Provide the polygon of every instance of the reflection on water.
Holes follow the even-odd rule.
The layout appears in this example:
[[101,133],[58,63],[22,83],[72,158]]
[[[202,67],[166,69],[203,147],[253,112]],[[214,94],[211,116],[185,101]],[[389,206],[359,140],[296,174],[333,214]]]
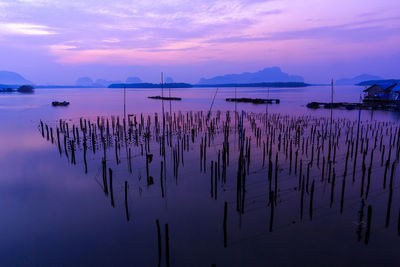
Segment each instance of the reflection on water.
[[[270,90],[269,97],[281,99],[281,104],[268,106],[260,105],[226,103],[224,97],[232,97],[233,88],[220,89],[211,114],[207,114],[215,91],[206,89],[171,89],[171,95],[182,97],[183,102],[164,102],[165,114],[161,112],[161,101],[147,99],[148,95],[157,95],[157,90],[130,90],[127,94],[127,116],[123,116],[122,90],[38,90],[34,96],[0,99],[0,104],[15,105],[34,105],[40,107],[28,110],[5,109],[2,116],[0,164],[3,174],[0,180],[0,209],[6,216],[1,222],[2,230],[1,261],[3,265],[78,265],[171,266],[247,266],[310,264],[326,265],[351,264],[392,264],[396,261],[399,238],[399,200],[398,193],[399,126],[392,112],[362,112],[358,123],[358,111],[335,111],[332,124],[327,110],[308,110],[303,105],[317,97],[329,99],[329,90],[323,87],[305,88],[316,94],[306,96],[306,92]],[[255,90],[248,94],[241,88],[237,97],[264,97],[265,92]],[[70,107],[51,108],[51,101],[71,101]],[[355,100],[357,93],[349,93],[341,101]],[[337,92],[354,90],[358,88],[342,88]]]

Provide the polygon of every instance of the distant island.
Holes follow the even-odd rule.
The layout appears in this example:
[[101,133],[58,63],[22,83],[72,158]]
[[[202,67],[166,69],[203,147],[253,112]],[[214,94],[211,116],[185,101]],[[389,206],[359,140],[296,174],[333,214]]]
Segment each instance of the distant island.
[[[81,77],[76,81],[76,85],[82,88],[120,88],[125,86],[127,88],[157,88],[162,86],[157,86],[157,84],[149,83],[142,82],[141,77],[128,77],[125,82],[121,81],[113,81],[102,79],[98,79],[94,82],[90,77]],[[184,83],[175,83],[171,77],[166,77],[165,84],[171,84],[170,88],[186,88],[191,85]]]
[[30,81],[26,79],[19,74],[15,72],[7,71],[0,71],[0,84],[5,85],[32,85],[34,84]]
[[64,89],[73,88],[104,88],[104,86],[98,87],[100,86],[85,86],[69,85],[37,85],[34,87],[43,89],[47,89],[66,88]]
[[[304,83],[304,78],[297,75],[290,75],[281,71],[280,67],[269,67],[254,73],[246,72],[239,74],[228,74],[207,79],[203,77],[197,84],[181,83],[175,83],[171,77],[167,77],[164,84],[164,88],[191,88],[214,87],[273,87],[277,88],[288,87],[303,87],[310,86],[310,84]],[[136,78],[128,78],[126,83],[114,83],[107,86],[111,88],[161,88],[161,83],[139,83],[140,79]],[[129,83],[129,81],[134,81],[136,82]]]
[[[274,88],[300,87],[306,87],[311,85],[303,82],[263,82],[261,83],[250,83],[228,84],[199,84],[177,83],[167,83],[163,84],[164,88],[200,88],[221,87],[256,87],[265,88],[269,87]],[[161,88],[162,84],[158,83],[159,84],[147,83],[137,83],[133,84],[112,84],[107,88]]]
[[[75,83],[76,87],[81,88],[105,88],[112,84],[118,83],[122,83],[122,81],[113,81],[102,79],[98,79],[95,81],[94,81],[89,77],[81,77],[77,79]],[[132,79],[132,77],[130,77],[126,80],[128,80]],[[135,77],[134,79],[140,79]],[[63,86],[65,87],[63,88],[69,88],[67,87]]]
[[[161,83],[156,84],[152,83],[130,83],[125,84],[123,83],[119,83],[117,84],[112,84],[107,87],[110,88],[159,88],[163,87]],[[166,88],[191,88],[194,86],[193,85],[185,83],[165,83],[163,86]]]
[[199,79],[201,80],[197,83],[202,85],[207,84],[246,84],[269,83],[274,83],[279,82],[286,83],[291,82],[302,83],[304,82],[304,78],[300,76],[296,75],[290,75],[284,72],[278,67],[271,67],[269,68],[265,68],[257,72],[249,73],[251,72],[246,72],[239,74],[228,74],[207,79],[205,78]]
[[224,84],[197,84],[192,86],[195,87],[263,87],[267,88],[269,87],[276,88],[297,87],[304,87],[311,86],[311,84],[309,84],[302,82],[261,82],[257,83],[240,83],[236,84],[232,83]]
[[376,84],[384,85],[387,84],[391,84],[400,83],[400,79],[383,79],[381,80],[370,80],[361,82],[356,84],[356,85],[363,86],[370,86]]
[[[228,74],[221,76],[216,76],[212,78],[202,78],[198,83],[192,84],[175,82],[173,78],[167,76],[163,85],[166,88],[196,88],[219,87],[254,87],[265,88],[302,87],[311,86],[311,84],[305,83],[303,77],[296,75],[290,75],[284,72],[278,67],[271,67],[255,72],[246,72],[239,74]],[[125,81],[115,80],[109,80],[100,78],[95,80],[90,77],[86,76],[79,77],[74,84],[60,85],[35,85],[21,75],[17,73],[9,71],[0,71],[0,89],[4,92],[13,92],[22,85],[33,85],[37,88],[125,88],[161,88],[162,83],[150,83],[142,82],[142,78],[135,76],[129,76]]]
[[362,82],[366,81],[375,80],[382,80],[383,78],[379,76],[372,75],[366,74],[362,74],[351,78],[347,78],[339,79],[335,81],[335,85],[355,85]]

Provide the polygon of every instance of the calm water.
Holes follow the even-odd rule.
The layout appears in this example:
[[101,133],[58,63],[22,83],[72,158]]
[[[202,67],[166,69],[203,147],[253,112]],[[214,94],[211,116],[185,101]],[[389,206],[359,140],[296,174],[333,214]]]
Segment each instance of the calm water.
[[[121,155],[121,164],[116,165],[112,146],[108,152],[110,156],[108,167],[115,169],[113,186],[115,207],[110,204],[110,196],[105,196],[102,186],[101,151],[87,153],[88,171],[85,175],[81,149],[77,155],[77,165],[70,164],[71,159],[59,154],[58,147],[42,137],[39,126],[40,120],[55,129],[60,119],[79,126],[79,118],[91,119],[94,123],[97,116],[123,116],[123,89],[37,89],[33,95],[7,94],[0,95],[0,229],[0,266],[158,266],[158,246],[156,220],[160,222],[162,238],[162,266],[166,265],[165,224],[169,226],[169,254],[171,266],[215,266],[318,265],[336,266],[341,265],[381,265],[396,266],[400,261],[398,254],[400,239],[398,233],[399,199],[399,170],[395,169],[389,226],[385,228],[388,202],[388,189],[383,189],[381,183],[384,169],[380,164],[380,152],[376,152],[370,192],[364,208],[364,219],[360,222],[365,232],[367,205],[373,206],[371,232],[368,244],[364,243],[364,236],[358,241],[359,212],[361,204],[359,177],[353,182],[347,179],[344,212],[340,213],[341,170],[337,177],[334,203],[330,206],[331,188],[330,184],[317,182],[312,220],[308,217],[309,194],[307,193],[304,215],[300,220],[299,208],[300,202],[299,194],[294,188],[298,180],[295,175],[291,179],[287,173],[288,163],[280,153],[279,192],[273,218],[273,230],[270,231],[271,208],[268,204],[268,172],[262,165],[262,148],[257,148],[253,139],[251,171],[247,178],[245,208],[243,213],[236,212],[236,193],[237,149],[234,132],[230,137],[232,143],[230,164],[226,184],[218,184],[218,199],[210,198],[210,160],[216,160],[224,138],[218,135],[208,150],[206,174],[199,171],[200,145],[201,134],[185,154],[185,164],[179,167],[178,179],[173,176],[172,149],[167,148],[166,157],[165,197],[161,198],[159,147],[154,139],[150,145],[154,158],[150,166],[150,173],[154,178],[154,185],[147,185],[145,164],[139,147],[133,146],[133,173],[128,172],[125,156]],[[318,117],[329,117],[330,109],[309,110],[304,106],[310,101],[330,101],[330,87],[309,87],[305,88],[263,89],[243,88],[237,89],[237,97],[280,98],[282,104],[268,106],[268,113],[295,116],[308,115]],[[205,115],[210,108],[215,88],[173,89],[170,95],[184,98],[179,102],[164,102],[166,112],[203,111]],[[161,101],[148,99],[147,96],[160,95],[160,89],[128,89],[127,94],[127,114],[161,115]],[[398,113],[378,111],[361,111],[361,119],[365,124],[386,121],[396,129],[400,118]],[[235,104],[226,102],[225,97],[235,97],[235,88],[224,88],[219,90],[212,108],[214,117],[218,109],[224,119],[226,110],[235,111]],[[358,101],[362,87],[335,87],[334,101]],[[237,111],[265,113],[266,105],[237,104]],[[358,111],[335,110],[334,117],[358,120]],[[126,219],[124,199],[124,181],[129,183],[128,201],[130,220]],[[227,247],[224,249],[224,202],[228,202],[227,229]],[[71,101],[69,107],[51,107],[51,101]],[[316,168],[311,171],[311,178],[319,181],[321,174]],[[344,155],[342,147],[338,156],[339,168],[343,168]],[[251,132],[250,124],[245,124],[247,135]],[[382,142],[389,143],[387,135]]]

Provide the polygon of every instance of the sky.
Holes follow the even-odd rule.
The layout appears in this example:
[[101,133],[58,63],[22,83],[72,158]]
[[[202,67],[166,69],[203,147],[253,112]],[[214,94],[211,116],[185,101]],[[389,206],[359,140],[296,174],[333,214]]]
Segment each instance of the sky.
[[146,82],[159,82],[161,70],[177,82],[196,82],[203,77],[208,78],[229,73],[255,72],[266,67],[279,66],[286,73],[303,76],[306,82],[322,83],[334,79],[349,77],[365,73],[381,76],[385,78],[400,78],[400,0],[217,0],[160,0],[156,1],[132,0],[0,0],[0,70],[15,71],[37,84],[73,84],[78,77],[88,76],[93,79],[124,80],[130,76],[137,76]]

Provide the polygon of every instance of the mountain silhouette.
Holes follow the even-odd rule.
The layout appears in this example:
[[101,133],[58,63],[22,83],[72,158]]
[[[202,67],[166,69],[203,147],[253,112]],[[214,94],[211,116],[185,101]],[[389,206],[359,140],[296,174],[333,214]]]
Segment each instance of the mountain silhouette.
[[93,80],[89,77],[81,77],[76,80],[76,85],[79,86],[92,86],[93,84]]
[[364,81],[375,80],[382,80],[383,78],[378,76],[366,74],[362,74],[351,78],[345,78],[337,80],[335,82],[336,85],[354,85]]
[[174,83],[174,81],[172,77],[166,77],[165,79],[165,83],[168,83],[166,84],[170,83]]
[[27,80],[22,76],[19,74],[15,72],[7,71],[0,71],[0,84],[19,85],[31,85],[33,84],[31,81]]
[[126,79],[126,83],[132,83],[130,84],[137,83],[142,83],[142,80],[138,77],[129,77]]
[[106,88],[110,85],[116,83],[122,83],[122,81],[116,80],[114,81],[102,79],[97,79],[92,85],[93,87],[97,87],[102,88],[102,87]]
[[217,76],[209,79],[203,78],[200,79],[199,84],[231,84],[252,83],[275,82],[304,82],[304,78],[300,76],[296,75],[290,75],[281,71],[280,67],[269,67],[271,68],[266,68],[257,72],[252,73],[248,72],[245,72],[241,74],[228,74],[221,76]]

